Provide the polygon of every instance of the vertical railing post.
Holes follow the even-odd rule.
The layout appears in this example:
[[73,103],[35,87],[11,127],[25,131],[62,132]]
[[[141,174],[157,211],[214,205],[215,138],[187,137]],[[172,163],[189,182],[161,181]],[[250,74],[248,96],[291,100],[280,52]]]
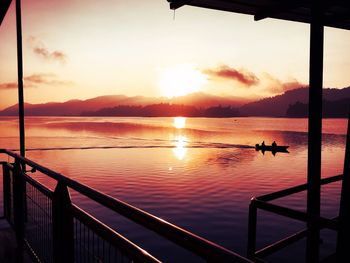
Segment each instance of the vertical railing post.
[[306,252],[306,261],[311,263],[314,262],[319,262],[319,246],[320,236],[318,224],[314,219],[320,217],[320,198],[321,160],[322,128],[322,100],[323,78],[323,59],[324,37],[323,14],[323,0],[311,0],[310,42],[309,89],[309,100],[308,143],[307,194],[307,212],[308,216],[307,221],[307,226],[308,230]]
[[17,256],[20,262],[22,262],[23,258],[22,252],[23,254],[24,236],[24,207],[25,198],[24,193],[25,185],[24,178],[22,172],[21,164],[17,159],[14,164],[13,183],[13,198],[14,220],[14,225],[17,243],[19,252]]
[[52,216],[53,238],[53,250],[54,262],[62,262],[69,263],[74,262],[74,231],[73,218],[71,212],[69,211],[69,207],[71,204],[71,200],[69,192],[67,186],[62,183],[63,182],[58,182],[53,195],[52,204]]
[[3,164],[3,207],[4,211],[3,211],[5,219],[10,220],[11,211],[10,189],[11,185],[10,184],[10,172],[9,168],[7,164]]
[[249,206],[249,210],[248,229],[248,238],[247,255],[249,259],[254,259],[255,255],[256,245],[256,237],[257,217],[257,208],[255,203],[255,199],[253,198]]
[[22,37],[22,33],[21,10],[21,0],[16,0],[16,20],[17,42],[17,53],[18,75],[18,110],[19,116],[20,148],[20,152],[21,156],[25,157],[25,135],[24,112],[24,102],[23,79],[23,62]]
[[346,143],[344,164],[343,177],[341,193],[340,207],[339,212],[339,225],[337,245],[337,262],[348,262],[348,253],[350,238],[350,213],[349,209],[350,201],[350,107],[349,109],[348,127]]

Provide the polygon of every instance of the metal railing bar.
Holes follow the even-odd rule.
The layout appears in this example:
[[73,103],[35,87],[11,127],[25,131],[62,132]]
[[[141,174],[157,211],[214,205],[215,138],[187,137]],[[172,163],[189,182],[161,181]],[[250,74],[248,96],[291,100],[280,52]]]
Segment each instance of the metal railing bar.
[[13,170],[14,168],[13,164],[10,163],[5,161],[1,161],[0,164],[0,165],[4,165],[8,167],[9,169]]
[[36,262],[41,263],[41,261],[38,256],[35,252],[33,248],[31,246],[27,239],[24,239],[24,245],[26,249],[26,250],[29,254],[29,255],[33,262]]
[[[306,228],[304,229],[299,231],[285,238],[278,241],[259,250],[255,252],[255,256],[263,258],[272,254],[277,251],[286,247],[291,244],[296,242],[305,237],[306,237],[307,233],[307,229]],[[330,220],[335,220],[335,222],[338,218],[339,217],[335,217]],[[319,228],[324,230],[324,227]]]
[[93,229],[96,234],[105,240],[113,244],[114,246],[126,251],[129,255],[135,257],[135,259],[145,262],[160,262],[160,261],[144,250],[121,235],[117,232],[106,225],[74,204],[72,204],[69,210],[71,211],[74,217],[80,221],[89,228]]
[[60,174],[38,164],[37,163],[8,150],[0,149],[0,153],[5,153],[47,175],[52,178],[65,184],[69,187],[116,212],[137,223],[155,232],[173,242],[186,249],[207,260],[219,262],[252,262],[236,253],[183,229],[164,220],[126,203],[122,201],[107,195],[74,180],[66,177]]
[[3,188],[2,186],[3,194],[3,209],[2,214],[3,212],[3,218],[8,218],[10,215],[10,189],[11,185],[10,180],[10,173],[9,175],[10,168],[4,164],[6,164],[7,163],[2,163],[3,183]]
[[170,223],[146,212],[105,194],[99,192],[91,188],[74,181],[70,182],[66,182],[69,187],[89,197],[99,203],[104,205],[112,210],[153,231],[175,243],[206,259],[227,260],[231,260],[234,258],[239,262],[250,262],[237,254],[210,241],[209,241]]
[[37,181],[36,181],[32,178],[26,174],[24,173],[22,173],[26,181],[43,194],[51,199],[52,199],[53,193],[50,189],[45,186]]
[[124,237],[117,232],[100,221],[77,206],[72,204],[69,209],[72,213],[76,220],[78,220],[85,225],[91,229],[95,234],[99,236],[108,242],[113,243],[113,245],[127,251],[131,255],[135,256],[135,259],[147,262],[160,262],[160,261],[147,252]]
[[306,220],[307,214],[304,212],[281,206],[269,203],[259,200],[254,200],[256,207],[261,209],[267,211],[278,214],[279,215],[287,217],[301,221],[306,222]]
[[[255,198],[262,201],[270,201],[287,196],[293,194],[307,190],[307,184],[302,184],[296,186],[285,189],[257,197]],[[323,185],[341,180],[342,180],[343,176],[342,174],[340,175],[338,175],[325,178],[321,179],[320,184]]]
[[[51,215],[50,214],[47,210],[46,212],[45,209],[41,207],[41,205],[39,204],[32,198],[28,195],[26,195],[27,197],[37,208],[39,210],[43,213],[47,215]],[[33,222],[38,222],[40,221],[36,221],[33,217]]]
[[3,168],[3,210],[4,216],[12,227],[14,228],[14,216],[13,195],[13,181],[14,165],[7,162],[1,162],[1,164]]
[[339,175],[333,176],[325,178],[322,178],[320,182],[321,185],[323,185],[331,183],[342,180],[343,178],[343,174],[341,174]]
[[[305,222],[307,221],[307,213],[269,203],[267,202],[306,190],[307,190],[307,184],[302,184],[272,193],[257,197],[252,197],[249,209],[248,241],[248,256],[256,261],[260,257],[264,257],[297,241],[306,236],[307,231],[303,230],[257,251],[255,246],[256,240],[256,222],[257,224],[256,214],[258,208],[283,216]],[[334,230],[338,230],[339,226],[338,217],[331,219],[320,217],[312,217],[313,221],[318,223],[318,228],[328,228]],[[343,179],[343,175],[342,174],[321,179],[320,185],[323,185],[339,181]]]
[[250,204],[249,205],[248,224],[248,231],[247,250],[247,254],[248,258],[254,258],[255,253],[256,249],[256,245],[257,225],[257,211],[256,202],[252,199]]
[[307,234],[307,229],[303,229],[303,230],[297,232],[285,238],[278,241],[259,250],[255,252],[255,256],[263,258],[272,254],[277,251],[286,247],[289,245],[294,243],[300,240],[306,236]]
[[254,199],[256,200],[251,201],[256,203],[257,208],[277,214],[283,216],[291,218],[297,220],[305,222],[307,221],[307,219],[311,217],[314,221],[319,223],[320,227],[324,227],[329,229],[336,230],[338,229],[338,222],[332,219],[330,219],[322,217],[313,217],[305,212],[300,211],[293,209],[269,203],[259,200]]

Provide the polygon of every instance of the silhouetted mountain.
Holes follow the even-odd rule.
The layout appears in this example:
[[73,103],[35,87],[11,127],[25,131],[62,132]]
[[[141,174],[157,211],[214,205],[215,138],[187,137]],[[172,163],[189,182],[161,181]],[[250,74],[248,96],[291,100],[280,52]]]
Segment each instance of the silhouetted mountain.
[[166,104],[162,103],[160,104],[155,104],[144,106],[119,106],[111,108],[105,108],[94,112],[92,111],[82,113],[82,116],[130,116],[153,117],[171,117],[175,116],[194,117],[235,117],[239,116],[239,111],[235,108],[229,106],[225,107],[219,106],[215,107],[203,108],[198,108],[193,106],[189,106],[174,104]]
[[295,103],[290,105],[289,106],[286,112],[286,116],[288,117],[297,118],[301,118],[308,117],[308,104],[304,103],[302,103],[298,101],[298,102]]
[[[72,100],[65,102],[54,102],[39,104],[35,104],[25,103],[25,114],[28,116],[79,116],[84,112],[94,112],[106,108],[110,108],[120,106],[143,106],[164,103],[201,107],[205,108],[219,105],[237,107],[248,101],[245,99],[234,97],[223,97],[211,95],[203,93],[194,93],[186,96],[178,97],[172,99],[163,97],[156,98],[139,96],[130,97],[122,95],[116,95],[102,96],[85,100]],[[14,116],[18,114],[18,105],[14,105],[7,108],[0,112],[0,116]]]
[[[240,108],[240,112],[242,116],[262,116],[281,117],[286,116],[287,108],[288,110],[289,106],[299,102],[304,104],[308,103],[308,88],[293,89],[295,90],[286,91],[284,94],[268,98],[263,99],[255,102],[249,103],[245,105]],[[323,95],[325,100],[330,101],[334,101],[346,98],[350,98],[350,87],[342,89],[330,89],[328,88],[323,90]]]
[[[25,114],[28,116],[78,116],[84,111],[95,111],[107,107],[112,107],[118,105],[128,105],[126,104],[135,105],[146,105],[150,103],[154,103],[155,99],[139,96],[133,97],[129,97],[122,95],[110,95],[108,96],[102,96],[90,99],[84,100],[71,100],[64,102],[52,102],[40,104],[35,104],[25,103]],[[12,116],[18,114],[18,108],[17,104],[0,111],[0,115],[5,116]]]
[[[323,117],[326,118],[344,118],[348,117],[349,111],[350,102],[350,98],[346,98],[338,100],[332,101],[323,100]],[[290,105],[288,109],[287,108],[286,116],[289,117],[307,117],[308,115],[308,104],[303,103],[299,102],[295,102],[297,103]]]
[[[196,93],[170,99],[163,97],[157,98],[138,96],[130,97],[122,95],[102,96],[85,100],[72,100],[65,102],[53,102],[41,104],[33,104],[25,103],[25,114],[28,116],[78,116],[82,115],[107,116],[171,116],[179,115],[188,116],[208,116],[212,117],[235,116],[262,116],[281,117],[285,116],[290,105],[295,106],[290,109],[290,115],[303,115],[303,110],[298,114],[297,110],[303,105],[293,105],[297,102],[304,104],[308,103],[308,88],[300,88],[285,92],[284,94],[241,105],[248,100],[235,97],[225,97],[210,95],[203,93]],[[350,98],[350,87],[342,89],[323,89],[324,100],[330,102],[338,101],[343,99]],[[0,116],[14,116],[18,114],[17,104],[0,111]],[[211,107],[210,111],[204,113],[202,109],[207,110]],[[335,102],[332,107],[337,107]]]
[[171,99],[168,100],[170,101],[163,101],[163,103],[169,103],[187,105],[193,105],[193,106],[206,108],[220,105],[225,106],[227,106],[238,107],[253,101],[251,99],[241,98],[242,97],[227,96],[225,97],[212,95],[200,92],[196,92],[185,96],[176,97]]
[[239,116],[239,110],[235,108],[229,107],[231,106],[223,107],[221,105],[216,107],[211,107],[203,111],[203,115],[206,117],[234,117]]

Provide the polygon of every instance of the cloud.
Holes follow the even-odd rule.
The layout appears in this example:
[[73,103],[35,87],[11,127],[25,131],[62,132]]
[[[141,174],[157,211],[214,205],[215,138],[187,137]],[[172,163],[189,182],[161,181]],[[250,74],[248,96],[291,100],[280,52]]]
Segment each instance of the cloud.
[[307,87],[307,85],[298,81],[297,79],[293,78],[290,79],[286,81],[282,81],[279,79],[267,73],[264,73],[261,78],[261,80],[263,84],[264,91],[274,95],[281,94],[289,90],[295,89],[298,88]]
[[[290,78],[286,80],[282,80],[268,73],[261,73],[257,74],[249,70],[245,69],[241,69],[234,68],[224,64],[218,66],[213,68],[209,68],[202,70],[203,73],[208,75],[212,81],[225,81],[233,88],[231,92],[235,92],[236,94],[240,94],[240,96],[253,97],[262,97],[279,95],[285,92],[293,89],[307,87],[308,85],[300,82],[294,78]],[[231,82],[233,79],[234,83]]]
[[56,50],[52,51],[48,50],[42,42],[35,37],[34,36],[30,36],[28,39],[28,42],[30,47],[35,54],[44,59],[48,61],[56,61],[61,63],[65,63],[67,59],[67,55],[64,52]]
[[0,90],[14,89],[17,88],[17,83],[0,83]]
[[258,84],[260,80],[259,79],[255,74],[246,70],[242,69],[237,69],[230,67],[226,65],[222,65],[214,69],[208,69],[204,70],[204,73],[207,74],[212,77],[217,78],[232,80],[234,80],[238,82],[244,86],[249,87]]
[[59,85],[63,86],[73,84],[71,81],[63,81],[56,78],[58,77],[54,74],[50,73],[43,73],[39,74],[35,74],[28,76],[24,78],[25,83],[35,84],[54,85]]
[[[65,81],[58,79],[57,75],[50,73],[41,73],[39,74],[34,74],[24,77],[23,81],[24,83],[24,87],[27,88],[34,88],[42,85],[49,86],[66,86],[71,85],[74,83],[70,81]],[[0,83],[0,90],[4,90],[17,89],[18,85],[17,86],[17,82],[11,82],[7,83]]]

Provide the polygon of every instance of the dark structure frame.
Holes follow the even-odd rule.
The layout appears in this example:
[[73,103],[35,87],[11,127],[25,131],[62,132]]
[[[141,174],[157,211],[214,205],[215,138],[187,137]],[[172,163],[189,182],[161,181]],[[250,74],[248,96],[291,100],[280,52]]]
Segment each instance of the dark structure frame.
[[[170,8],[174,10],[183,6],[187,5],[224,11],[253,15],[256,21],[267,18],[273,18],[310,24],[310,53],[309,76],[309,109],[308,154],[307,185],[291,188],[307,190],[307,213],[303,214],[295,210],[276,206],[266,202],[277,198],[278,194],[270,194],[271,199],[266,200],[262,197],[253,199],[250,209],[250,231],[248,249],[249,256],[253,258],[256,254],[261,255],[267,251],[255,252],[255,231],[252,226],[256,219],[256,207],[280,214],[307,222],[307,230],[303,231],[288,239],[272,246],[271,251],[279,246],[306,234],[307,238],[306,262],[319,262],[319,250],[320,228],[328,224],[334,230],[335,220],[330,221],[320,217],[320,201],[321,185],[326,181],[321,181],[321,157],[322,135],[322,104],[323,70],[324,26],[332,27],[350,30],[350,2],[345,0],[287,0],[283,1],[267,0],[170,0]],[[344,162],[344,172],[339,222],[341,222],[338,234],[337,259],[340,263],[344,255],[345,244],[350,244],[349,225],[345,222],[350,222],[349,208],[350,202],[349,197],[350,193],[349,172],[350,161],[349,156],[349,132],[348,130],[346,156]],[[283,196],[298,192],[290,189],[279,192]]]
[[[321,180],[321,153],[322,119],[323,54],[324,32],[324,26],[346,29],[350,30],[350,2],[346,0],[286,0],[282,1],[270,0],[168,0],[171,9],[176,9],[185,5],[189,5],[219,10],[253,15],[257,21],[268,17],[310,24],[310,60],[309,111],[308,156],[307,184],[287,189],[268,195],[253,199],[250,208],[248,253],[251,258],[255,260],[280,248],[305,235],[307,236],[307,248],[306,258],[307,262],[319,262],[319,230],[324,227],[338,231],[338,238],[336,258],[339,263],[346,259],[346,245],[350,243],[350,212],[348,208],[350,204],[350,185],[349,128],[348,133],[343,175]],[[158,221],[150,215],[138,209],[104,195],[95,190],[54,172],[25,158],[24,102],[23,95],[23,69],[22,46],[21,0],[15,0],[16,5],[17,50],[18,72],[18,88],[20,135],[20,150],[21,156],[5,150],[0,151],[16,159],[14,164],[4,163],[4,191],[6,202],[13,201],[5,204],[5,212],[9,221],[13,223],[19,243],[30,245],[24,237],[27,206],[25,200],[26,192],[25,183],[32,185],[52,201],[54,218],[52,234],[56,236],[53,246],[54,256],[58,259],[65,258],[70,262],[72,254],[71,248],[63,248],[64,243],[72,244],[71,237],[64,236],[61,231],[71,229],[71,215],[79,216],[80,220],[91,226],[100,229],[100,234],[108,232],[104,227],[96,227],[98,223],[70,203],[68,187],[77,191],[121,214],[167,237],[190,250],[201,255],[208,260],[232,262],[249,262],[247,260],[234,253],[193,235],[176,227]],[[256,208],[265,210],[306,222],[308,228],[263,250],[255,251]],[[320,185],[342,179],[342,186],[339,219],[327,219],[320,216]],[[307,190],[307,211],[306,213],[268,203],[274,199],[304,190]],[[26,175],[25,168],[27,164],[58,181],[55,192],[49,192],[45,187],[34,182]],[[0,4],[0,26],[12,1],[4,0]],[[57,247],[63,249],[64,253],[58,253]],[[13,174],[12,182],[8,175]],[[14,195],[10,198],[11,188]],[[67,206],[71,213],[66,213]],[[150,261],[157,260],[150,257]]]
[[[90,187],[55,172],[11,151],[0,149],[0,154],[6,154],[9,158],[13,158],[14,162],[1,162],[3,169],[4,215],[16,232],[18,245],[27,249],[35,262],[161,262],[144,250],[82,209],[71,200],[70,191],[75,191],[100,205],[149,230],[189,251],[208,262],[252,262],[242,256],[157,217],[122,201],[100,192]],[[54,192],[27,174],[33,171],[38,172],[56,181]],[[30,172],[23,170],[24,165],[28,168]]]

